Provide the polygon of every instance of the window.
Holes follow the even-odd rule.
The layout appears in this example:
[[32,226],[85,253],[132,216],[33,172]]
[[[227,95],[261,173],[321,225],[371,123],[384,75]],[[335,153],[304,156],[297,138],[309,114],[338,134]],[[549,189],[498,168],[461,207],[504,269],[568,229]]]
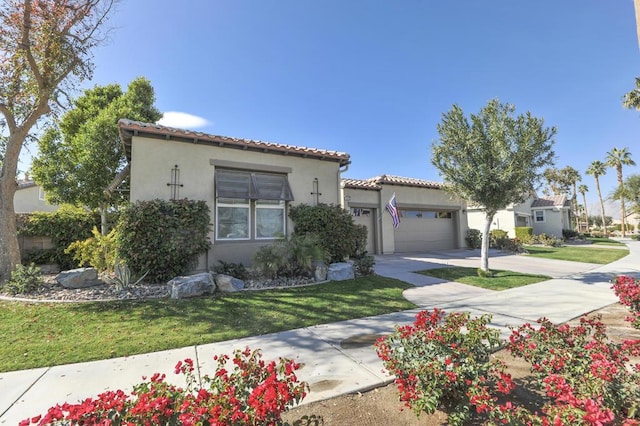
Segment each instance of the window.
[[544,210],[537,210],[534,212],[535,222],[545,222],[545,214]]
[[[216,240],[227,240],[270,239],[278,238],[286,234],[286,202],[294,200],[286,175],[268,173],[221,169],[217,169],[215,173],[216,197]],[[249,233],[252,228],[254,233]]]
[[452,212],[448,211],[440,211],[418,210],[400,210],[401,217],[406,218],[413,218],[436,219],[452,219]]
[[39,187],[38,199],[41,201],[45,201],[45,193],[42,187]]

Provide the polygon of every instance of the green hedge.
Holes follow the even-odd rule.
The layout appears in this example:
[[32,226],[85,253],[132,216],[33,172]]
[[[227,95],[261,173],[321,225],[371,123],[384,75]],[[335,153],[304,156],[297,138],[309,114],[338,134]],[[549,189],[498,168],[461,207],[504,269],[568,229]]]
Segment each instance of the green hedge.
[[210,219],[210,210],[206,202],[185,199],[167,201],[163,200],[141,201],[129,205],[122,210],[117,228],[118,254],[135,274],[141,275],[148,271],[145,281],[162,282],[187,273],[197,265],[198,256],[206,251],[210,245],[208,234],[211,228]]
[[26,264],[33,262],[38,264],[57,263],[61,269],[69,269],[78,267],[78,263],[73,259],[72,255],[64,252],[68,246],[75,241],[84,240],[92,235],[92,229],[100,223],[99,217],[94,213],[81,208],[70,206],[62,206],[59,210],[52,212],[36,212],[26,215],[19,215],[18,235],[34,237],[50,237],[55,247],[51,249],[29,251],[22,262]]
[[361,257],[366,250],[367,236],[366,226],[355,224],[350,213],[339,206],[323,204],[315,206],[301,204],[290,208],[289,215],[294,224],[294,234],[299,235],[305,235],[312,234],[318,236],[321,245],[328,255],[330,262],[341,262],[350,257]]
[[524,243],[529,243],[533,241],[533,228],[531,227],[515,227],[515,236],[516,238]]

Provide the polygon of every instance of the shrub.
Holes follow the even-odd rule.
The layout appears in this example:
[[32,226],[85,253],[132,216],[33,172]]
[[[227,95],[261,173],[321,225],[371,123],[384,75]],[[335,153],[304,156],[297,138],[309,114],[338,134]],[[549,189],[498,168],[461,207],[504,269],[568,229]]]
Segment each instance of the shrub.
[[11,278],[4,284],[4,288],[12,295],[19,294],[27,294],[37,290],[41,282],[41,273],[39,268],[32,263],[28,267],[18,263],[15,270],[11,272]]
[[515,238],[522,242],[524,244],[530,244],[534,241],[533,232],[533,228],[531,227],[515,227]]
[[474,229],[468,229],[466,233],[465,241],[467,242],[468,247],[472,249],[476,249],[481,248],[482,240],[482,235],[481,231]]
[[491,319],[488,314],[470,320],[470,313],[453,313],[446,315],[444,311],[436,308],[432,311],[421,311],[413,324],[397,326],[394,333],[378,340],[375,345],[377,353],[390,373],[395,375],[401,399],[418,414],[423,411],[430,414],[437,409],[443,409],[448,412],[448,424],[460,425],[470,420],[472,414],[471,408],[476,407],[484,409],[486,398],[490,398],[492,390],[508,394],[515,387],[510,376],[504,373],[505,365],[496,359],[490,359],[490,353],[496,349],[500,343],[498,330],[487,327]]
[[544,245],[544,246],[553,247],[558,247],[562,246],[563,242],[562,240],[554,236],[550,236],[545,234],[546,233],[541,233],[543,234],[540,234],[535,237],[537,242]]
[[636,279],[631,276],[617,276],[612,287],[621,304],[629,307],[632,315],[626,319],[631,322],[634,328],[640,329],[640,279]]
[[566,240],[578,238],[579,234],[577,231],[569,229],[563,229],[562,232],[563,238]]
[[289,211],[289,216],[294,223],[294,234],[299,235],[315,235],[319,238],[319,242],[327,254],[330,262],[341,262],[350,257],[356,257],[365,252],[366,248],[367,231],[365,226],[355,224],[349,212],[339,206],[322,204],[315,206],[301,204],[296,206],[292,206]]
[[201,381],[197,378],[192,359],[177,362],[174,372],[185,376],[186,384],[185,388],[166,383],[164,374],[154,374],[148,381],[135,385],[132,394],[128,395],[121,390],[104,392],[95,399],[89,398],[78,404],[65,403],[49,409],[46,414],[22,421],[20,425],[38,424],[131,425],[198,425],[211,424],[223,426],[232,425],[273,425],[281,423],[281,415],[288,408],[300,403],[306,395],[308,384],[298,381],[295,372],[300,366],[292,360],[280,358],[278,362],[272,361],[265,363],[259,350],[252,351],[248,347],[244,351],[236,350],[232,359],[233,369],[229,371],[227,355],[214,356],[217,365],[214,376],[205,375]]
[[302,236],[298,235],[294,235],[287,239],[285,238],[278,240],[267,246],[261,247],[256,253],[254,257],[254,267],[264,275],[271,278],[282,277],[309,276],[312,271],[312,265],[314,260],[325,260],[324,250],[321,246],[318,237],[312,234]]
[[[70,269],[78,266],[72,255],[64,252],[68,246],[75,241],[82,241],[92,236],[92,230],[99,222],[97,215],[84,209],[71,206],[62,206],[59,210],[52,212],[35,212],[25,216],[19,229],[19,235],[46,237],[50,237],[55,248],[44,253],[32,253],[29,257],[30,262],[36,259],[45,263],[57,263],[61,269]],[[45,253],[50,254],[50,258],[44,257]]]
[[206,251],[210,244],[208,236],[210,225],[209,208],[205,201],[184,200],[162,200],[140,201],[125,207],[121,212],[117,228],[118,255],[137,274],[148,271],[148,280],[155,282],[166,281],[176,276],[186,274],[197,264],[198,256]]
[[354,259],[354,267],[356,276],[369,276],[374,274],[374,270],[375,260],[374,256],[365,253],[363,256]]
[[248,278],[249,274],[247,268],[241,263],[226,262],[221,260],[215,265],[213,269],[215,273],[220,274],[228,275],[238,279],[244,280]]
[[112,229],[108,234],[103,236],[94,225],[92,232],[93,236],[82,241],[77,241],[70,244],[65,251],[65,254],[72,254],[74,260],[81,266],[88,265],[95,268],[100,272],[113,271],[116,260],[116,254],[117,250],[116,243],[116,230]]
[[[514,330],[506,347],[512,355],[522,358],[531,364],[531,371],[539,388],[546,397],[546,402],[542,408],[542,415],[536,413],[532,414],[521,408],[512,410],[522,421],[517,424],[568,424],[587,424],[591,425],[612,424],[637,425],[640,418],[640,369],[626,367],[630,356],[640,356],[640,340],[625,341],[621,344],[611,342],[606,334],[605,326],[598,317],[592,320],[583,315],[578,326],[572,327],[567,324],[555,325],[546,319],[540,319],[536,327],[526,324]],[[496,410],[495,414],[500,418],[509,419]]]
[[496,229],[490,231],[490,239],[489,243],[490,247],[500,249],[498,250],[503,250],[505,246],[509,244],[509,239],[508,234],[505,230]]

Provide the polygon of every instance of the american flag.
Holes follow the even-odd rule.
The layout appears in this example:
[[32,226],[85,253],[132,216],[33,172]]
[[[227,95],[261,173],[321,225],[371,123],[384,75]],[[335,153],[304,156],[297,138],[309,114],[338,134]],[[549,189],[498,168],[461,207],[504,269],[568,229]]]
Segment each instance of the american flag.
[[389,201],[386,205],[386,209],[390,214],[391,215],[394,228],[398,228],[400,221],[399,215],[396,202],[396,195],[394,192],[393,194]]

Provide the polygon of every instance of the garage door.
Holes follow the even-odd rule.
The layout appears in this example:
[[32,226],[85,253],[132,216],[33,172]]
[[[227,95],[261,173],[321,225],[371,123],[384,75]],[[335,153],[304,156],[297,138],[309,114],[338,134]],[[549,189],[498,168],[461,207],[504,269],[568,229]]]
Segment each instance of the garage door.
[[367,208],[351,208],[352,216],[355,224],[367,226],[367,244],[366,249],[369,254],[376,254],[375,245],[375,209]]
[[441,212],[422,210],[400,210],[401,218],[400,226],[394,231],[395,239],[395,252],[411,252],[428,251],[442,249],[452,249],[457,247],[456,240],[454,212]]

